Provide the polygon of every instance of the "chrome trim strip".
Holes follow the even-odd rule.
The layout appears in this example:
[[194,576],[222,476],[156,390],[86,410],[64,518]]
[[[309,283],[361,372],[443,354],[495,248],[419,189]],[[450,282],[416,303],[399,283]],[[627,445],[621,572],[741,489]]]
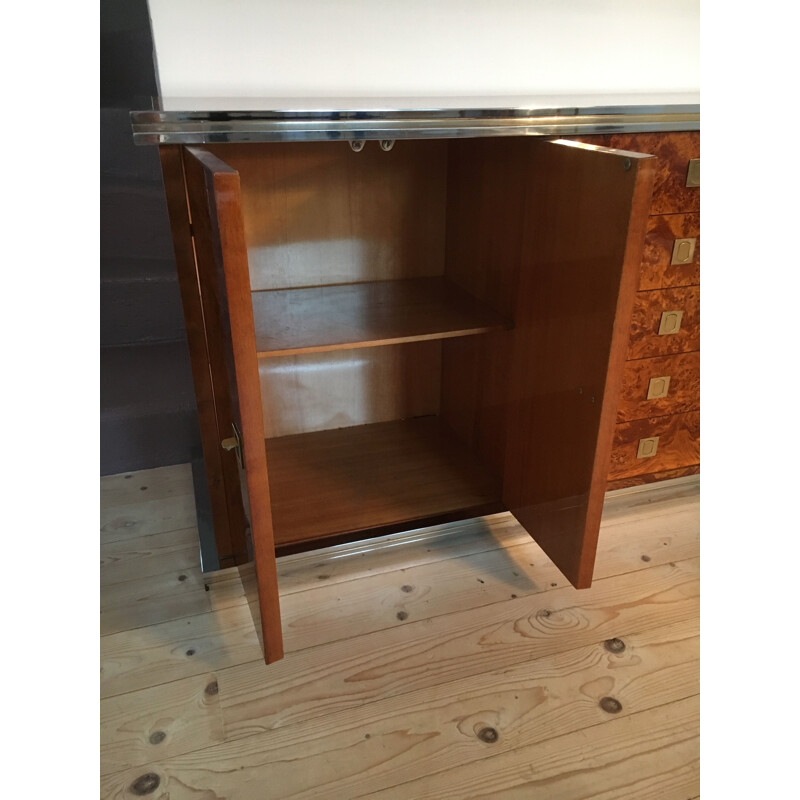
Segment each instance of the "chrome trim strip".
[[698,130],[700,126],[699,105],[611,106],[582,109],[445,109],[438,110],[350,111],[135,111],[131,113],[134,141],[139,144],[252,142],[445,138],[507,136],[565,136],[597,133]]

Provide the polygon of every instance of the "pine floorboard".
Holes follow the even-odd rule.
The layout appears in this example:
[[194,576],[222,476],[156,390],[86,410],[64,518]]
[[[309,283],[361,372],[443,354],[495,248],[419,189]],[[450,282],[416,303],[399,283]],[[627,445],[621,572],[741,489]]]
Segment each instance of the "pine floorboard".
[[508,513],[281,558],[278,567],[287,658],[268,667],[263,661],[238,567],[209,575],[200,572],[189,468],[183,465],[101,479],[101,797],[239,800],[251,798],[530,798],[693,798],[699,795],[698,693],[699,689],[699,476],[612,492],[606,499],[594,582],[590,590],[575,591]]

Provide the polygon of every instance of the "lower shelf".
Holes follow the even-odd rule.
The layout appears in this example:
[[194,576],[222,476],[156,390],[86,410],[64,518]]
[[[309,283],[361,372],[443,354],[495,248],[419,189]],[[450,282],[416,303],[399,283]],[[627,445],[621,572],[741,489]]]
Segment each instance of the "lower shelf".
[[276,547],[363,531],[379,533],[393,526],[454,515],[469,517],[501,510],[500,480],[487,470],[471,452],[446,430],[438,417],[431,416],[281,437],[266,440],[272,514]]

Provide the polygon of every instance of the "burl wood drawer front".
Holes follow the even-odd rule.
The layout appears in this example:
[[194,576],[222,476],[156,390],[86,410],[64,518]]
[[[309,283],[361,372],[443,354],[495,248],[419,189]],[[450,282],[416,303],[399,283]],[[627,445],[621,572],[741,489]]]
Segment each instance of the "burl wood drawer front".
[[684,477],[700,473],[700,465],[697,464],[672,470],[665,471],[653,474],[637,475],[615,480],[608,480],[606,490],[608,491],[636,486],[646,485],[652,482]]
[[[690,466],[700,463],[700,415],[698,411],[668,416],[643,419],[617,425],[612,453],[609,480],[615,480],[632,476],[656,473]],[[641,452],[655,452],[648,457],[641,457]],[[657,441],[653,447],[646,440],[653,441],[657,436]]]
[[[650,217],[644,249],[639,284],[640,291],[664,288],[696,285],[700,283],[700,214],[673,214]],[[690,259],[686,261],[684,253],[690,249],[690,242],[684,241],[694,239],[694,251]],[[672,264],[673,259],[680,263]]]
[[684,132],[611,134],[574,137],[577,141],[657,156],[659,161],[656,173],[650,215],[695,212],[700,212],[700,186],[686,187],[689,165],[689,160],[700,158],[700,131],[689,131]]
[[[649,291],[637,293],[632,316],[628,355],[629,360],[700,350],[700,312],[699,303],[700,289],[698,285],[690,287]],[[665,329],[673,329],[678,326],[675,332],[659,333]]]
[[700,391],[700,352],[688,353],[630,361],[626,363],[617,421],[622,422],[691,411],[699,409]]

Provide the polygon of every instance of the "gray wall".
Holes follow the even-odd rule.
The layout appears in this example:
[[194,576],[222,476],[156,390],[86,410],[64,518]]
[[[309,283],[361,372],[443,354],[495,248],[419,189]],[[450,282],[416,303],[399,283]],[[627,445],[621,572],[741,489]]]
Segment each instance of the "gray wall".
[[157,148],[133,146],[128,112],[134,107],[149,107],[149,97],[158,93],[151,32],[146,0],[101,0],[101,475],[186,462],[199,455],[200,450],[192,380]]

